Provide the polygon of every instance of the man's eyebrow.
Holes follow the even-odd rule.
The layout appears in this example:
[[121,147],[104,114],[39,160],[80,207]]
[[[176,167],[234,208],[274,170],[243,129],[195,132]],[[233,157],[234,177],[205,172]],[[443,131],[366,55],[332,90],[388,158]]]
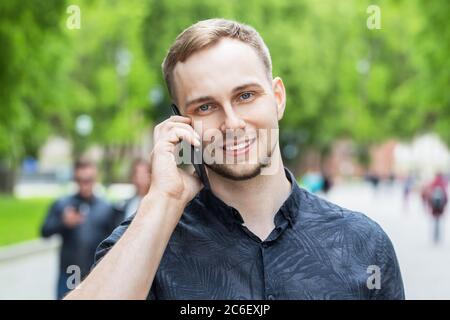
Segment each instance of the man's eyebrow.
[[[215,101],[215,99],[211,96],[202,96],[188,101],[186,104],[185,108],[188,109],[191,105],[196,104],[204,103],[206,102]],[[262,90],[263,88],[260,84],[256,83],[247,83],[233,88],[232,93],[233,94],[240,91],[253,87],[255,87]]]
[[253,87],[255,87],[259,89],[263,89],[263,88],[260,84],[256,83],[249,83],[235,87],[232,91],[232,93],[234,93],[245,90],[246,89]]
[[209,96],[203,96],[191,100],[187,102],[185,108],[188,109],[191,105],[196,104],[202,103],[215,100],[213,97]]

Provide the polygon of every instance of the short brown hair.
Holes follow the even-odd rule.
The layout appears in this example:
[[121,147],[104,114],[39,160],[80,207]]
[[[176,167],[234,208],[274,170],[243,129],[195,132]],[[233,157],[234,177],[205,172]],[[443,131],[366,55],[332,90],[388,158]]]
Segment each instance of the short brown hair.
[[80,158],[76,160],[74,164],[74,171],[76,171],[80,169],[83,169],[91,167],[92,168],[96,168],[96,164],[93,162],[87,159],[83,158]]
[[172,73],[177,63],[186,61],[191,55],[199,51],[210,47],[217,43],[220,39],[225,38],[237,39],[253,47],[264,64],[269,80],[272,76],[272,64],[269,50],[258,32],[251,26],[230,20],[217,18],[200,21],[189,27],[179,34],[175,41],[170,48],[162,64],[163,75],[171,98],[174,99],[175,95],[172,78]]

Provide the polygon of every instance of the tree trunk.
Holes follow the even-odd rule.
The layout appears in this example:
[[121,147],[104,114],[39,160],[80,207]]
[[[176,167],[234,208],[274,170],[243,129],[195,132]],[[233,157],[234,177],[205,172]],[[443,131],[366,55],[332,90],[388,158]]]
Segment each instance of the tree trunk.
[[13,193],[14,189],[16,174],[16,170],[15,166],[13,167],[8,166],[3,163],[0,163],[0,193],[4,193],[11,194]]

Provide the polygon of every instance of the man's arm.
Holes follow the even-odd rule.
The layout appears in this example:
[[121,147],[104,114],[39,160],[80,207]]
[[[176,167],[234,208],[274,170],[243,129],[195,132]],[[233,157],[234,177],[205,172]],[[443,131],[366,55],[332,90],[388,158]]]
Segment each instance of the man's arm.
[[82,284],[71,292],[65,299],[145,299],[148,294],[162,256],[172,233],[185,207],[185,203],[151,191],[142,201],[137,214],[124,234],[92,271]]
[[154,138],[154,146],[151,156],[151,187],[148,193],[141,202],[137,213],[125,233],[100,261],[85,280],[75,289],[67,295],[66,299],[146,299],[160,262],[168,242],[183,212],[186,205],[200,189],[201,185],[199,179],[178,168],[174,156],[176,144],[182,139],[200,145],[199,138],[190,125],[191,119],[183,117],[174,116],[155,127]]
[[49,237],[55,234],[61,234],[64,229],[64,225],[62,219],[62,209],[59,201],[52,204],[48,212],[48,214],[41,228],[41,235],[44,237]]

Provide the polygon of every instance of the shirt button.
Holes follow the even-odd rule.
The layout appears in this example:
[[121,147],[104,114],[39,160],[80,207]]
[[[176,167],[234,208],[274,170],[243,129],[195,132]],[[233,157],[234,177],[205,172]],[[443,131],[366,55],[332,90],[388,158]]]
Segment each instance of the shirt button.
[[270,293],[267,297],[268,300],[275,300],[275,297],[271,294]]

